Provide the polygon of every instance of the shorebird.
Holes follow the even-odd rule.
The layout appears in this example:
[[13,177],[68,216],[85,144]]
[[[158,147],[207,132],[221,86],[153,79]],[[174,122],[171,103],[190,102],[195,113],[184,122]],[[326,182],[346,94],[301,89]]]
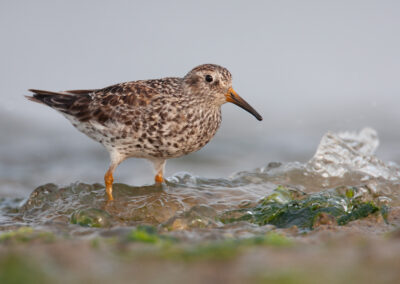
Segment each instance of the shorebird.
[[113,200],[112,190],[113,174],[117,166],[126,159],[131,157],[149,159],[153,164],[156,172],[155,183],[162,183],[165,164],[167,159],[179,157],[198,150],[208,143],[215,134],[221,123],[221,106],[227,102],[233,103],[254,115],[258,120],[262,121],[262,116],[232,89],[232,75],[226,68],[212,64],[205,64],[195,67],[182,78],[174,77],[126,82],[99,89],[73,90],[58,92],[30,89],[35,94],[26,97],[30,100],[44,104],[60,112],[79,130],[91,138],[101,143],[109,152],[111,163],[104,177],[106,192],[108,200]]

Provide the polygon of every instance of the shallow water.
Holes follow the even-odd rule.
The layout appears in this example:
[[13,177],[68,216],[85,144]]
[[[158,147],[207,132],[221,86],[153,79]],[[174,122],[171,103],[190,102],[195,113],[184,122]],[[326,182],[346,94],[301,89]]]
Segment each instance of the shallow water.
[[[375,130],[367,128],[357,133],[328,133],[323,137],[313,158],[306,163],[270,163],[264,167],[249,171],[238,172],[227,178],[204,178],[195,176],[189,173],[180,173],[168,178],[165,184],[139,187],[118,183],[114,184],[114,193],[115,201],[107,202],[104,193],[104,186],[100,184],[75,183],[68,186],[59,186],[55,184],[45,184],[35,189],[28,198],[4,198],[0,200],[0,229],[6,230],[21,226],[28,226],[49,230],[55,233],[79,236],[89,236],[122,234],[136,225],[147,225],[156,226],[159,232],[190,240],[221,239],[228,237],[246,237],[270,230],[275,225],[279,227],[288,227],[295,224],[301,227],[300,223],[292,223],[293,219],[305,217],[296,211],[286,211],[279,214],[291,214],[289,223],[270,222],[262,223],[271,225],[263,226],[247,217],[243,219],[243,215],[264,212],[265,200],[273,200],[274,205],[298,205],[305,200],[312,200],[307,204],[316,207],[314,200],[323,197],[324,212],[335,212],[340,209],[343,214],[353,214],[349,205],[355,202],[370,202],[384,215],[382,208],[394,208],[400,206],[399,194],[400,190],[399,166],[379,160],[374,154],[379,144],[378,136]],[[227,215],[236,217],[225,223]],[[285,189],[282,196],[279,187]],[[293,199],[285,199],[288,193]],[[352,191],[349,198],[348,190]]]

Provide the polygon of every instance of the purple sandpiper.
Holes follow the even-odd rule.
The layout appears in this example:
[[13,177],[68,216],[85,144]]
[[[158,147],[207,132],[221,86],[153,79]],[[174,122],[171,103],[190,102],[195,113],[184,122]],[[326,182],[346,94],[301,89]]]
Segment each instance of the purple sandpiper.
[[34,94],[26,97],[35,102],[44,104],[60,112],[79,130],[91,138],[101,143],[109,151],[111,163],[104,177],[108,200],[113,200],[112,192],[113,172],[120,163],[130,157],[149,159],[153,163],[156,172],[155,183],[162,183],[164,168],[167,159],[179,157],[198,150],[208,143],[215,134],[221,122],[221,106],[227,102],[233,103],[254,115],[258,120],[262,120],[261,116],[243,99],[233,90],[231,73],[225,68],[214,64],[204,64],[194,68],[182,78],[175,77],[127,82],[114,85],[100,89],[76,90],[58,92],[30,89]]

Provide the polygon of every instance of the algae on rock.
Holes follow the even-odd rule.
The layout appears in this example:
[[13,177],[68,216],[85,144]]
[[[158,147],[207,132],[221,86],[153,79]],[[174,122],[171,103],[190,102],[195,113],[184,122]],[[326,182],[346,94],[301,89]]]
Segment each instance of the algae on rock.
[[321,214],[332,216],[338,225],[344,225],[351,221],[365,217],[376,212],[380,211],[384,217],[387,211],[387,206],[379,206],[367,196],[357,187],[342,187],[311,194],[307,194],[298,190],[289,189],[279,185],[272,194],[260,200],[255,207],[228,211],[223,214],[220,218],[223,223],[230,223],[238,221],[246,221],[260,225],[272,224],[280,228],[285,228],[295,226],[304,229],[312,229]]

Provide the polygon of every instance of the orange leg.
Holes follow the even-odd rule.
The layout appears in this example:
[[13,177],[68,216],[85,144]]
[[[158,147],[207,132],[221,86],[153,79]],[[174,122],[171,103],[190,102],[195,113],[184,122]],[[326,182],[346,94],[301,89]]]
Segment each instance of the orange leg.
[[114,199],[112,194],[113,188],[112,189],[113,181],[114,181],[113,174],[118,165],[126,158],[122,156],[117,152],[112,151],[111,153],[110,151],[110,157],[111,163],[109,168],[104,177],[105,184],[106,188],[106,192],[108,199],[108,201],[112,201]]
[[162,183],[164,180],[163,176],[164,172],[165,160],[159,159],[161,160],[153,160],[154,167],[157,174],[156,174],[155,178],[155,182],[158,184]]
[[114,180],[113,176],[113,172],[110,168],[106,173],[104,177],[106,188],[106,192],[108,199],[108,201],[112,201],[113,200],[112,191],[112,184]]
[[156,176],[155,177],[155,182],[157,183],[161,183],[165,180],[163,178],[163,174],[162,172],[158,172]]

